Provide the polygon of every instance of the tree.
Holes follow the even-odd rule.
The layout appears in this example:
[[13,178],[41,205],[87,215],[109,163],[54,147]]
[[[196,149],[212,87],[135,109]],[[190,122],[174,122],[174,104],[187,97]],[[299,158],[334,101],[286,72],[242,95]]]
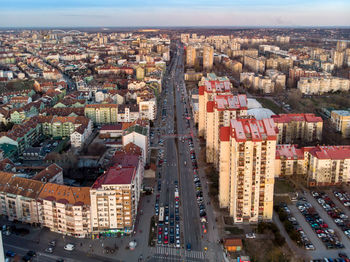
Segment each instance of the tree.
[[287,101],[290,106],[294,108],[298,108],[300,101],[301,97],[302,99],[302,94],[300,90],[298,89],[294,89],[290,90],[290,91],[288,95],[288,99]]
[[249,89],[250,88],[252,84],[250,80],[247,78],[245,78],[242,82],[242,83],[245,88],[245,89]]
[[87,154],[89,155],[96,156],[100,156],[105,152],[106,148],[107,147],[104,144],[100,143],[95,142],[97,143],[93,143],[88,146],[87,150]]

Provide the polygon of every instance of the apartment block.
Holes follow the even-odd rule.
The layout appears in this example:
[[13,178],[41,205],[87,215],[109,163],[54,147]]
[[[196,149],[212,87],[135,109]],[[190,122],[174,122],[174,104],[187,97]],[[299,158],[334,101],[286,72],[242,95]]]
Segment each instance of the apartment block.
[[213,101],[213,97],[220,94],[225,95],[231,94],[232,85],[227,77],[218,77],[212,73],[207,75],[207,77],[202,77],[202,78],[198,85],[199,89],[198,93],[199,93],[198,99],[199,103],[198,128],[198,132],[199,136],[205,137],[205,128],[206,124],[205,116],[207,111],[206,108],[208,101]]
[[312,95],[316,94],[317,95],[323,94],[329,92],[344,91],[348,91],[350,88],[350,80],[348,79],[330,76],[325,76],[327,77],[302,77],[298,82],[297,87],[303,94]]
[[262,220],[271,220],[273,213],[273,197],[275,168],[274,164],[275,160],[277,135],[273,119],[258,120],[251,118],[245,119],[232,119],[229,127],[220,127],[220,139],[219,190],[219,197],[220,207],[228,209],[235,223],[240,223],[244,222],[255,223]]
[[278,130],[277,144],[300,143],[305,143],[321,141],[322,137],[323,121],[321,117],[317,117],[313,114],[282,114],[271,116],[273,119]]
[[81,238],[90,236],[91,229],[90,210],[90,187],[76,187],[61,185],[60,184],[46,183],[43,187],[38,197],[38,206],[40,207],[42,214],[42,221],[43,225],[51,230],[51,231],[70,236]]
[[[93,234],[97,234],[101,232],[112,230],[125,233],[131,233],[134,227],[140,195],[142,175],[142,168],[139,164],[138,156],[128,159],[129,163],[124,165],[125,166],[119,164],[112,167],[96,180],[90,191],[91,195],[91,210],[92,230]],[[130,165],[130,161],[135,162]]]
[[90,104],[85,106],[85,116],[89,118],[93,123],[102,124],[115,123],[119,121],[117,121],[118,111],[118,105],[116,104]]
[[193,46],[190,45],[186,47],[186,65],[191,66],[189,67],[193,67],[195,65],[196,57],[196,48]]
[[280,144],[276,146],[275,172],[275,177],[279,177],[290,176],[300,174],[305,174],[304,156],[304,152],[303,148],[299,148],[295,145],[287,144]]
[[256,73],[264,73],[265,69],[265,65],[266,59],[263,57],[257,57],[247,56],[248,55],[244,56],[244,67],[246,67],[252,71]]
[[213,66],[214,56],[214,50],[212,46],[211,46],[208,45],[203,47],[203,69],[206,70],[211,70]]
[[213,101],[207,101],[207,111],[205,117],[206,124],[205,128],[206,142],[206,161],[209,163],[214,163],[217,168],[219,164],[219,159],[218,155],[219,151],[219,131],[221,126],[230,126],[230,119],[235,119],[247,115],[247,99],[246,95],[217,95],[213,97]]
[[309,186],[324,186],[335,185],[343,183],[350,183],[350,146],[317,146],[310,148],[304,148],[307,152],[305,160],[306,170],[306,178]]
[[346,138],[350,137],[350,111],[344,110],[333,110],[331,113],[331,120],[335,127],[337,131],[341,133],[343,137],[347,137]]

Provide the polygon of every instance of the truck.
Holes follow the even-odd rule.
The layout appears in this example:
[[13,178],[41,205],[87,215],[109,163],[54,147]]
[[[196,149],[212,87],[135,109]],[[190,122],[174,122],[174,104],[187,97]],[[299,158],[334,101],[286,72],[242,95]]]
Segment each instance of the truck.
[[159,210],[159,218],[158,219],[159,225],[163,225],[164,221],[164,207],[160,207]]

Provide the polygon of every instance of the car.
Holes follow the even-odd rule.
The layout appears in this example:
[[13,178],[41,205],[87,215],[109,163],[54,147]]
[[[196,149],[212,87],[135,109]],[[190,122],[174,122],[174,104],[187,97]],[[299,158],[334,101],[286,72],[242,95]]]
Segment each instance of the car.
[[49,247],[45,249],[45,252],[49,253],[53,253],[53,247]]
[[158,244],[161,244],[162,242],[162,235],[158,235]]
[[49,242],[49,246],[54,247],[56,246],[56,242],[57,241],[53,240]]
[[32,261],[32,257],[27,255],[26,254],[23,258],[22,256],[22,261],[27,262],[28,262]]
[[164,244],[168,244],[168,236],[166,234],[164,237]]
[[170,231],[168,232],[170,232],[170,236],[173,235],[174,235],[175,229],[174,231],[174,227],[170,227]]
[[69,251],[73,251],[75,249],[75,245],[71,243],[69,243],[65,245],[64,248],[65,250]]
[[189,243],[187,243],[186,246],[187,251],[191,251],[191,244]]
[[175,243],[175,239],[174,236],[170,236],[170,242],[169,240],[170,244],[174,244]]
[[180,248],[180,240],[178,238],[176,241],[176,248]]
[[347,254],[343,253],[338,253],[338,256],[341,258],[348,258]]
[[31,250],[27,252],[27,255],[32,257],[36,257],[36,252]]
[[8,257],[13,257],[17,254],[14,252],[9,250],[9,251],[6,252],[5,256]]
[[246,238],[252,239],[256,238],[256,237],[255,233],[247,233],[246,236]]

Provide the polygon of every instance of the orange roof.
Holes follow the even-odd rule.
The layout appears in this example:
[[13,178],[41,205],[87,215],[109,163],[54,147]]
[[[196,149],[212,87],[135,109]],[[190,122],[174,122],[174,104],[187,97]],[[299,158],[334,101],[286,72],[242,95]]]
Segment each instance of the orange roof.
[[237,239],[229,238],[224,240],[224,244],[225,248],[227,246],[242,246],[242,241],[241,239]]
[[90,187],[75,187],[62,185],[50,183],[45,184],[38,197],[41,199],[48,200],[64,204],[77,205],[90,205]]

